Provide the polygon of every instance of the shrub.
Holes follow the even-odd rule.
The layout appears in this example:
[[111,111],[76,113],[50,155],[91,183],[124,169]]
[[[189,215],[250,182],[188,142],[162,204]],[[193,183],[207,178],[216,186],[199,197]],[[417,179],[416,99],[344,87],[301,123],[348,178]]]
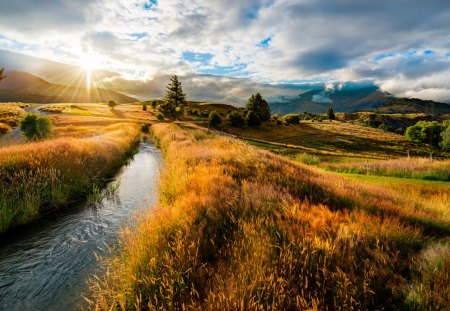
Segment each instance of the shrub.
[[212,111],[209,115],[208,121],[208,125],[212,127],[217,127],[222,121],[220,117],[217,113],[216,111]]
[[159,112],[156,117],[158,117],[156,118],[160,121],[163,121],[164,119],[165,118],[163,113]]
[[254,111],[250,110],[246,113],[245,120],[245,121],[248,126],[257,127],[261,125],[261,121],[260,120]]
[[236,111],[232,111],[234,112],[230,112],[227,116],[227,119],[230,123],[232,126],[239,127],[244,125],[245,123],[245,121],[241,113],[240,113]]
[[144,101],[142,105],[142,107],[143,111],[147,111],[147,102]]
[[194,109],[192,112],[193,116],[194,115],[200,116],[201,114],[199,109]]
[[108,102],[108,106],[112,109],[116,106],[117,106],[117,103],[115,101],[111,100]]
[[153,100],[152,99],[151,104],[152,109],[156,109],[156,108],[158,104],[159,103],[155,100]]
[[30,140],[39,140],[44,139],[49,137],[51,133],[51,120],[47,117],[41,116],[37,114],[29,113],[23,118],[21,122],[20,127],[26,137]]
[[422,143],[428,143],[434,147],[438,147],[442,139],[441,132],[444,132],[445,126],[435,121],[430,122],[426,121],[418,121],[414,126],[408,127],[405,134],[408,139],[415,142]]
[[447,127],[441,132],[441,136],[442,140],[440,144],[441,149],[446,150],[450,150],[450,121],[446,121],[443,125]]
[[283,121],[287,124],[298,124],[300,121],[300,119],[298,115],[294,114],[289,114],[283,117]]

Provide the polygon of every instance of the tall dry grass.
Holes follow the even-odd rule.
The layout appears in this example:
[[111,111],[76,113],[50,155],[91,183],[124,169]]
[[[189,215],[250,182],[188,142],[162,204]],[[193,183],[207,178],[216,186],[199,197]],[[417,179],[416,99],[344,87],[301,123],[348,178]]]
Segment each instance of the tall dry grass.
[[139,131],[138,126],[134,124],[124,123],[106,127],[101,130],[97,129],[97,134],[82,138],[73,138],[67,137],[32,143],[0,148],[0,234],[12,227],[32,221],[41,215],[65,204],[69,200],[85,197],[94,186],[100,184],[123,164],[124,160],[133,148]]
[[[420,308],[424,305],[408,286],[413,281],[426,286],[433,282],[433,278],[414,278],[412,271],[421,272],[412,265],[422,256],[420,252],[431,241],[447,238],[450,226],[446,218],[407,204],[380,187],[368,186],[259,150],[233,139],[211,135],[189,125],[159,124],[152,127],[155,136],[159,141],[165,158],[160,187],[160,204],[143,215],[137,227],[124,230],[121,245],[112,258],[104,260],[105,274],[91,279],[92,296],[87,299],[92,310],[170,310],[174,309],[231,310],[327,310],[398,309],[411,306]],[[435,294],[427,290],[427,305],[442,309],[449,301],[442,292]],[[449,276],[442,272],[440,281],[450,281]]]
[[450,181],[450,160],[434,160],[427,158],[402,158],[400,159],[370,162],[362,162],[346,164],[334,164],[326,166],[330,170],[340,172],[372,175],[387,176],[406,178],[412,178],[428,180],[433,180]]

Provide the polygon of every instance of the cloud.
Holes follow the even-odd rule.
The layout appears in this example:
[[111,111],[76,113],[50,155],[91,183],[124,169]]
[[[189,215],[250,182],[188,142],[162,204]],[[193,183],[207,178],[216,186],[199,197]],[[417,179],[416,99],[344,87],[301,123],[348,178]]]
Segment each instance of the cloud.
[[[325,81],[370,79],[386,89],[397,91],[401,94],[420,94],[445,99],[447,87],[441,85],[449,79],[444,75],[450,68],[449,58],[450,46],[450,2],[446,0],[435,0],[431,3],[421,0],[339,1],[311,0],[235,0],[225,1],[197,0],[187,1],[167,0],[163,1],[131,0],[44,0],[40,1],[22,0],[0,0],[0,47],[77,65],[80,56],[88,51],[95,54],[102,67],[122,73],[125,80],[152,81],[159,77],[175,73],[188,77],[210,73],[231,77],[243,77],[267,85],[271,83],[292,83],[299,80]],[[201,86],[215,88],[220,78],[209,79],[202,75]],[[233,90],[224,98],[235,101],[242,98],[238,91]],[[208,55],[203,58],[187,57],[186,52],[196,55]],[[415,80],[429,81],[420,86],[416,86]],[[234,83],[227,81],[224,85],[233,87]],[[224,93],[218,87],[216,92]]]

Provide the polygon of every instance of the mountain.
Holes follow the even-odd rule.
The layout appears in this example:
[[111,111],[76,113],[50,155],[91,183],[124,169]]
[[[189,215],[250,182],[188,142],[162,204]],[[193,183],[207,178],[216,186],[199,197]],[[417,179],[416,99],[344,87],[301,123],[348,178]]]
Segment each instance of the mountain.
[[304,112],[323,113],[327,111],[328,107],[332,106],[335,112],[345,112],[372,111],[382,113],[416,113],[439,114],[446,114],[450,113],[450,105],[444,103],[440,103],[428,100],[424,100],[412,98],[398,98],[386,92],[381,91],[376,85],[365,85],[361,86],[353,85],[344,86],[340,87],[333,87],[323,90],[314,90],[306,92],[294,97],[281,97],[275,100],[272,100],[269,104],[273,113],[278,113],[283,114]]
[[[81,86],[85,86],[87,77],[86,70],[81,67],[57,62],[20,53],[0,49],[0,68],[5,67],[5,70],[14,71],[26,72],[44,79],[51,83],[53,83],[76,87]],[[93,70],[91,78],[92,84],[98,87],[104,87],[101,82],[106,78],[110,78],[118,76],[120,75],[115,72],[103,70]]]
[[103,88],[91,88],[89,93],[87,87],[77,86],[69,86],[51,83],[44,79],[40,78],[28,73],[15,71],[6,72],[7,78],[2,81],[0,92],[0,102],[39,102],[43,103],[60,102],[74,103],[87,102],[105,102],[112,100],[119,102],[132,102],[137,99]]

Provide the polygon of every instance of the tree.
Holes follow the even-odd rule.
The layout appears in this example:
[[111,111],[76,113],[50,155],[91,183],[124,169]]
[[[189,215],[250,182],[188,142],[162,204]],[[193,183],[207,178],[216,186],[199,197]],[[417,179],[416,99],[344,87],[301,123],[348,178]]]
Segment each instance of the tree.
[[159,112],[156,117],[158,117],[156,118],[160,121],[163,121],[164,119],[165,118],[163,113]]
[[434,147],[438,147],[442,139],[441,133],[445,130],[445,126],[435,121],[430,122],[426,121],[418,121],[414,126],[408,127],[405,134],[408,139],[415,142],[422,143],[428,143]]
[[442,140],[440,144],[441,149],[450,151],[450,121],[448,120],[443,123],[443,124],[445,127],[445,129],[441,132],[441,136]]
[[186,95],[182,89],[181,83],[176,75],[172,76],[168,85],[167,86],[167,91],[164,99],[164,103],[160,105],[160,109],[166,116],[169,115],[175,119],[182,111],[181,108],[178,112],[176,108],[182,105],[187,105],[186,99]]
[[115,101],[111,100],[108,102],[108,106],[112,109],[117,105]]
[[152,100],[151,102],[151,106],[153,109],[157,109],[156,108],[158,104],[159,103],[155,100]]
[[227,116],[227,120],[231,123],[230,124],[235,127],[239,127],[245,124],[245,121],[242,115],[242,114],[237,111],[232,111],[234,112],[230,112]]
[[327,118],[330,120],[335,120],[336,118],[332,107],[330,106],[327,111]]
[[147,111],[147,103],[145,100],[142,105],[142,107],[143,111]]
[[298,115],[294,114],[288,114],[283,117],[283,121],[287,124],[298,124],[300,121],[300,119]]
[[245,108],[248,111],[252,111],[257,115],[258,119],[262,122],[268,121],[271,117],[271,113],[270,108],[266,100],[261,97],[260,93],[252,94],[248,101]]
[[23,118],[21,122],[20,127],[26,137],[30,140],[40,140],[49,137],[51,133],[51,120],[47,117],[41,116],[37,114],[29,113]]
[[208,120],[208,125],[211,127],[217,127],[222,121],[219,115],[216,111],[211,111],[213,112],[210,112]]
[[249,110],[246,115],[245,117],[245,121],[248,126],[257,127],[261,125],[261,122],[257,115],[253,110]]

